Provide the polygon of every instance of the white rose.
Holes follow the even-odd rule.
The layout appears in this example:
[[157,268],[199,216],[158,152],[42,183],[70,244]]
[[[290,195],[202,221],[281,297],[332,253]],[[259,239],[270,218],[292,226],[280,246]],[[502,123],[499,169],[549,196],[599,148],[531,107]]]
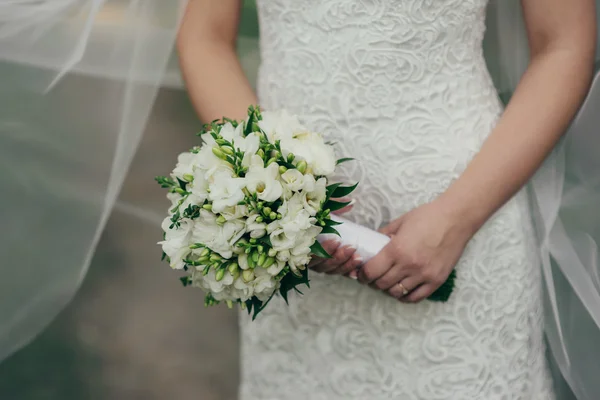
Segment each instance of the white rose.
[[251,163],[248,172],[245,177],[246,182],[246,186],[251,193],[256,193],[259,199],[268,202],[274,202],[282,196],[283,192],[282,186],[278,179],[279,172],[277,163],[271,163],[268,167],[264,168],[264,161],[257,154],[251,157]]
[[245,180],[242,178],[234,178],[229,171],[218,171],[211,177],[209,187],[209,198],[212,202],[212,209],[214,213],[219,213],[228,207],[232,207],[235,206],[245,198],[244,194],[242,190],[245,185]]
[[334,172],[336,165],[336,158],[332,146],[326,144],[320,134],[304,130],[306,131],[297,131],[293,133],[291,137],[286,137],[281,139],[281,147],[284,157],[287,157],[289,153],[293,153],[298,159],[302,159],[306,161],[308,165],[307,171],[316,175],[329,175]]
[[303,200],[303,206],[309,213],[312,216],[316,215],[317,212],[320,211],[323,203],[326,199],[327,195],[326,187],[327,181],[324,177],[315,182],[313,177],[308,174],[305,178],[305,188],[302,192]]
[[183,269],[185,264],[183,260],[186,255],[190,252],[190,248],[193,224],[191,220],[185,219],[181,219],[179,227],[174,226],[170,228],[172,223],[170,217],[168,217],[163,220],[161,227],[165,233],[165,239],[157,244],[162,245],[163,252],[169,257],[171,267],[175,269]]
[[303,189],[304,185],[304,176],[301,172],[296,169],[289,169],[280,176],[286,188],[292,191],[297,192]]

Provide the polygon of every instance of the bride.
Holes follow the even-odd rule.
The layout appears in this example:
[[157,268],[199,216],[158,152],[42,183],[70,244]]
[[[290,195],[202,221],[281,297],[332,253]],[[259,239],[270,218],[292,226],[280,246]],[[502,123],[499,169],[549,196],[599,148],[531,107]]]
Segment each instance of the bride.
[[[522,4],[530,47],[530,64],[504,113],[486,66],[482,51],[487,0],[383,1],[334,0],[320,1],[266,0],[258,1],[262,58],[256,98],[234,53],[241,2],[233,0],[197,0],[189,2],[178,37],[181,66],[191,99],[204,122],[226,116],[243,118],[247,105],[257,103],[267,110],[284,108],[299,115],[306,125],[337,142],[339,156],[358,158],[356,164],[344,170],[343,181],[360,181],[350,218],[372,228],[379,228],[393,239],[376,257],[363,265],[352,250],[332,241],[325,244],[333,259],[315,263],[310,295],[294,298],[289,307],[275,300],[254,323],[241,316],[242,360],[242,400],[309,399],[517,399],[538,400],[555,398],[544,350],[540,268],[529,208],[523,187],[561,137],[584,98],[592,76],[595,45],[594,1],[522,0]],[[454,267],[458,275],[455,292],[446,304],[426,300],[447,278]]]
[[[0,243],[0,361],[33,339],[69,301],[81,283],[143,131],[176,36],[182,70],[190,96],[203,121],[224,117],[242,118],[251,103],[267,109],[286,108],[336,144],[338,155],[358,159],[344,165],[339,179],[361,182],[348,218],[389,235],[392,242],[370,261],[358,259],[354,250],[332,241],[324,244],[334,258],[314,262],[310,293],[291,299],[289,307],[274,299],[254,323],[240,315],[242,346],[241,400],[312,399],[435,400],[554,399],[556,395],[545,355],[543,330],[560,371],[580,400],[596,399],[600,389],[597,342],[600,335],[600,268],[598,264],[600,171],[597,155],[597,109],[600,101],[600,78],[596,79],[578,117],[569,125],[590,87],[596,35],[595,0],[352,0],[259,0],[262,62],[256,96],[234,55],[241,0],[16,0],[0,3],[0,70],[4,74],[0,113],[0,204],[3,210],[2,229],[11,234]],[[511,70],[501,86],[515,92],[504,110],[483,57],[482,42],[486,28],[505,41],[486,53],[493,75]],[[434,303],[426,299],[455,268],[457,273],[456,289],[447,303]],[[83,76],[110,80],[110,84],[97,84],[93,93],[72,90]],[[530,62],[523,75],[517,50],[527,48],[519,39],[527,32]],[[499,30],[488,17],[492,6],[509,26]],[[535,202],[529,203],[523,186],[529,180]],[[507,13],[511,7],[524,17],[524,26]],[[82,104],[95,111],[93,116],[81,114]],[[556,147],[568,126],[570,135]],[[59,85],[68,74],[72,85]]]

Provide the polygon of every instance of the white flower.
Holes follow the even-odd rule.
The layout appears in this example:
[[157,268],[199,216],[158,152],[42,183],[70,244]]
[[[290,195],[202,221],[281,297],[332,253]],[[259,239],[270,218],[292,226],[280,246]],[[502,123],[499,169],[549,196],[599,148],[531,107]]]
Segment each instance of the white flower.
[[232,176],[231,172],[222,170],[217,172],[210,178],[209,190],[210,188],[209,198],[212,202],[212,209],[214,213],[219,213],[229,207],[235,206],[245,198],[244,194],[242,190],[245,185],[245,180],[242,178],[236,178]]
[[273,276],[266,270],[262,268],[256,268],[254,271],[255,277],[252,283],[254,290],[254,295],[262,301],[266,301],[274,292],[278,287],[278,282],[273,279]]
[[308,165],[307,171],[316,175],[329,175],[334,172],[336,165],[336,159],[332,146],[326,144],[320,134],[305,130],[294,132],[291,137],[285,137],[281,139],[281,148],[284,157],[287,157],[289,153],[293,153],[297,158],[306,161]]
[[246,168],[250,166],[252,158],[257,152],[260,146],[260,134],[257,132],[251,132],[248,136],[235,139],[234,143],[234,147],[239,151],[243,152],[244,154],[242,162],[242,166],[246,167]]
[[264,131],[271,143],[275,143],[276,140],[281,140],[285,138],[291,138],[294,132],[300,131],[304,131],[307,129],[302,125],[301,125],[296,116],[289,114],[285,109],[280,111],[266,111],[262,113],[262,120],[258,122],[259,127]]
[[282,184],[277,180],[279,173],[277,163],[271,163],[268,167],[264,168],[264,161],[257,154],[251,157],[251,164],[245,177],[246,181],[246,186],[251,193],[256,193],[259,199],[267,202],[271,202],[275,201],[281,197],[283,193]]
[[245,225],[243,221],[239,220],[233,220],[225,222],[222,226],[216,223],[217,216],[211,212],[204,210],[200,210],[200,216],[194,222],[192,237],[194,243],[201,243],[222,256],[227,259],[231,258],[233,254],[233,247],[245,232]]
[[214,295],[220,293],[227,287],[234,283],[234,279],[232,275],[227,272],[226,271],[223,277],[220,281],[216,281],[216,272],[215,268],[211,268],[207,275],[202,280],[202,285],[205,289],[210,291]]
[[183,175],[193,175],[196,166],[198,162],[198,155],[190,152],[183,152],[178,156],[178,160],[175,168],[173,171],[173,175],[180,180],[187,181]]
[[290,169],[282,173],[281,178],[286,188],[292,191],[297,192],[303,189],[304,185],[304,176],[301,172],[296,169]]
[[250,234],[251,238],[259,238],[263,237],[266,233],[266,223],[262,222],[256,222],[256,220],[259,216],[259,214],[253,214],[247,218],[246,223],[246,229]]
[[193,180],[188,186],[191,193],[198,198],[200,203],[207,199],[208,196],[209,182],[206,177],[207,170],[200,168],[196,168],[193,174]]
[[282,219],[270,223],[268,229],[270,236],[271,244],[276,251],[289,250],[293,248],[297,240],[298,235],[303,235],[312,225],[315,221],[303,205],[303,195],[297,194],[284,203],[277,211],[282,214]]
[[190,252],[190,248],[193,224],[191,220],[185,219],[180,220],[180,226],[171,228],[170,227],[172,223],[170,217],[168,217],[163,220],[161,227],[165,233],[165,239],[157,244],[162,245],[163,252],[169,257],[171,267],[175,269],[183,269],[185,264],[183,260],[186,255]]
[[222,138],[230,142],[233,140],[237,140],[242,137],[244,125],[239,123],[235,129],[231,123],[227,122],[221,128],[219,132]]
[[272,276],[276,276],[282,271],[286,264],[286,262],[280,261],[278,260],[265,270]]
[[304,179],[304,190],[302,191],[303,203],[304,208],[308,211],[311,216],[315,216],[318,211],[320,211],[323,203],[326,199],[327,193],[326,189],[327,181],[324,177],[315,182],[314,178],[310,175],[306,175]]

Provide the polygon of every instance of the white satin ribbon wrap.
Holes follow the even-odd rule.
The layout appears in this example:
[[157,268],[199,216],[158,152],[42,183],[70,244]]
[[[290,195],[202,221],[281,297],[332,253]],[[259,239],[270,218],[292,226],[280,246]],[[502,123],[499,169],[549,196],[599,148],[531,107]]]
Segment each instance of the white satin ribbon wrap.
[[363,262],[366,262],[372,258],[384,248],[389,243],[390,239],[388,236],[350,221],[342,217],[336,215],[332,215],[331,219],[342,224],[334,227],[340,234],[340,236],[329,234],[319,235],[318,239],[321,243],[327,240],[335,240],[340,242],[342,246],[350,246],[356,249],[356,253],[360,256]]

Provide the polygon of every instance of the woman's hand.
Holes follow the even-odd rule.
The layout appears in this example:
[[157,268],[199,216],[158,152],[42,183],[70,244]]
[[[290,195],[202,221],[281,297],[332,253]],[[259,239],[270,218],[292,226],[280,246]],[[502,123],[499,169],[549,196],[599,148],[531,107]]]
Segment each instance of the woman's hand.
[[392,238],[391,242],[378,254],[363,266],[358,273],[358,280],[381,290],[402,301],[409,302],[418,302],[428,297],[445,282],[461,256],[467,243],[474,233],[457,218],[440,202],[436,201],[417,208],[395,220],[381,230]]
[[[333,257],[329,259],[322,258],[314,256],[308,267],[318,272],[332,274],[345,275],[354,279],[357,279],[357,269],[361,266],[362,262],[355,249],[349,246],[341,246],[340,241],[336,239],[331,239],[321,243],[326,252]],[[351,204],[334,213],[340,215],[350,211],[353,205]],[[340,201],[348,201],[345,199],[337,200]]]

